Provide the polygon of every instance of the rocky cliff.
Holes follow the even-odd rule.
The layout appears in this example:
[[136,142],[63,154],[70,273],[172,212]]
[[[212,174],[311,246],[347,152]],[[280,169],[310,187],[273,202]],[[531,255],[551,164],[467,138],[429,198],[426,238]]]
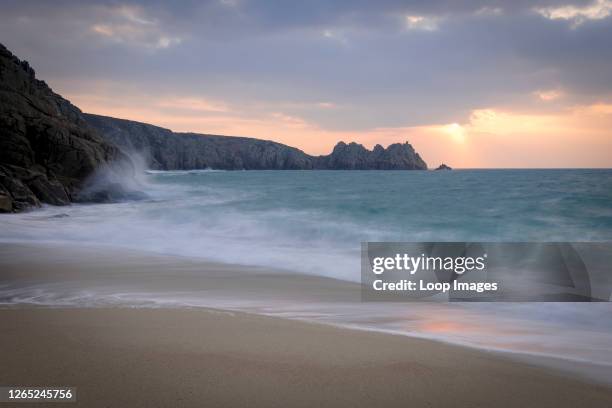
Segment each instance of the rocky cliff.
[[34,71],[26,61],[21,61],[0,44],[0,212],[18,211],[45,203],[61,205],[77,200],[87,178],[102,165],[121,159],[127,159],[120,149],[102,139],[85,122],[79,109],[52,91],[45,82],[36,79]]
[[183,170],[209,168],[230,170],[243,169],[290,169],[377,170],[405,170],[426,169],[427,165],[409,143],[393,144],[386,148],[378,145],[371,151],[356,143],[338,143],[330,155],[320,156],[311,156],[298,149],[274,142],[242,137],[236,137],[187,133],[175,133],[167,129],[143,123],[91,114],[83,114],[89,125],[99,131],[107,141],[111,142],[128,152],[137,152],[143,154],[150,168],[164,170]]
[[[62,205],[75,201],[106,201],[124,198],[137,198],[142,196],[126,190],[122,186],[134,169],[127,153],[136,152],[144,154],[150,167],[163,170],[212,168],[219,169],[344,169],[348,170],[393,169],[400,170],[427,169],[426,164],[408,143],[391,145],[385,149],[378,145],[371,151],[356,143],[338,143],[329,156],[311,156],[298,149],[274,142],[249,138],[174,132],[148,124],[83,113],[68,101],[52,91],[44,81],[36,79],[34,71],[26,61],[21,61],[0,43],[0,212],[18,211],[44,203]],[[112,170],[118,166],[120,171]]]
[[161,170],[184,170],[209,168],[230,170],[239,169],[253,170],[262,169],[312,169],[312,159],[302,151],[279,143],[249,138],[185,133],[176,133],[164,128],[138,122],[90,114],[83,115],[91,127],[95,128],[108,141],[122,148],[127,152],[136,152],[144,155],[150,168]]

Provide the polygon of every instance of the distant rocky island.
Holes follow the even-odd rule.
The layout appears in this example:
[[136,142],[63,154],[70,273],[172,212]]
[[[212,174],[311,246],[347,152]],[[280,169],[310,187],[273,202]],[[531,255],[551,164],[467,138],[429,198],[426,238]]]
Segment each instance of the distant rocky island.
[[42,203],[62,205],[77,201],[102,201],[131,196],[112,183],[92,191],[88,183],[100,169],[111,169],[119,163],[122,169],[121,177],[134,171],[130,155],[133,151],[145,156],[149,168],[163,170],[219,169],[235,170],[425,170],[428,166],[409,143],[397,143],[384,148],[378,144],[372,151],[357,143],[338,143],[329,155],[311,156],[298,149],[275,142],[252,138],[175,132],[149,124],[84,113],[61,96],[53,92],[45,82],[37,79],[27,61],[21,61],[0,43],[0,196],[0,212],[12,212],[38,206]]
[[451,170],[453,169],[449,166],[443,163],[434,170]]

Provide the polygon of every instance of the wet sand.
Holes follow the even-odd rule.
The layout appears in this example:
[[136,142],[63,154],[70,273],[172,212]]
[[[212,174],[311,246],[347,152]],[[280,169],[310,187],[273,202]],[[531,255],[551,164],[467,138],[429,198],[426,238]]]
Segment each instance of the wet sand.
[[[38,296],[25,302],[46,304],[45,308],[25,304],[0,306],[0,386],[77,386],[77,406],[90,407],[220,406],[337,407],[451,406],[456,407],[612,407],[612,388],[563,371],[535,364],[536,357],[509,358],[503,354],[404,336],[357,330],[238,312],[229,312],[202,306],[202,301],[236,308],[246,301],[244,309],[257,311],[257,301],[273,305],[297,305],[307,312],[316,305],[330,305],[340,311],[359,307],[359,285],[325,278],[116,249],[4,243],[0,247],[0,282],[7,303],[15,303],[5,293],[25,293]],[[135,305],[141,292],[163,300],[159,305],[142,300],[141,308],[127,307],[126,300]],[[184,307],[190,296],[199,303],[197,308]],[[72,307],[61,306],[75,294],[79,295]],[[182,298],[180,309],[172,301],[173,293]],[[89,307],[82,307],[81,302],[90,303],[87,293],[93,293]],[[373,309],[373,304],[357,311]]]
[[378,333],[350,330],[277,318],[202,309],[0,309],[1,384],[39,386],[77,386],[77,406],[90,407],[128,406],[133,407],[175,406],[196,407],[407,407],[445,406],[462,407],[608,407],[612,405],[612,388],[590,384],[542,369],[504,359],[494,354],[423,340]]

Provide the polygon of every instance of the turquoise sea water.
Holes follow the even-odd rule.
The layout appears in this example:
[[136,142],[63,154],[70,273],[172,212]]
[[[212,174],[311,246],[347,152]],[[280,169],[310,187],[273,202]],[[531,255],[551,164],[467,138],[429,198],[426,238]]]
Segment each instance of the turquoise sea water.
[[[422,171],[146,171],[140,179],[141,189],[150,196],[146,201],[49,207],[26,213],[0,216],[0,242],[43,242],[103,245],[279,269],[290,272],[320,275],[347,281],[359,281],[360,245],[362,241],[612,241],[612,170],[462,170],[446,172]],[[319,302],[275,304],[259,298],[248,304],[241,298],[232,303],[229,295],[223,305],[211,303],[211,299],[189,297],[184,304],[235,308],[291,317],[305,317],[323,322],[430,337],[481,347],[542,354],[605,365],[612,375],[612,304],[520,304],[440,305],[348,303],[323,304]],[[14,287],[9,284],[0,294],[3,303],[88,304],[96,294],[94,288],[86,287],[86,296],[59,286]],[[170,295],[174,304],[182,304],[181,292]],[[129,303],[131,298],[122,292],[121,300]],[[140,301],[147,295],[130,293]],[[121,293],[120,280],[115,280],[116,290]],[[448,329],[440,332],[432,322]],[[454,324],[462,327],[453,331]]]
[[[203,257],[225,262],[269,266],[357,281],[360,243],[368,241],[612,241],[612,170],[461,170],[448,172],[415,171],[219,171],[148,172],[142,180],[142,188],[152,198],[141,202],[63,207],[52,207],[33,213],[5,216],[5,226],[0,236],[22,239],[46,239],[111,244],[174,254]],[[49,221],[46,229],[40,218],[52,214],[66,214],[70,216]]]
[[453,172],[397,171],[288,171],[160,173],[152,175],[157,185],[182,186],[190,197],[218,197],[222,202],[217,205],[203,202],[200,208],[220,214],[230,211],[258,219],[265,227],[277,229],[280,234],[297,234],[296,238],[366,240],[378,239],[393,240],[435,240],[527,241],[532,240],[587,241],[612,239],[612,170],[466,170]]
[[[165,225],[165,232],[176,236],[177,242],[186,243],[183,248],[166,248],[171,252],[212,256],[218,260],[280,267],[348,279],[357,279],[354,269],[359,243],[365,241],[612,241],[612,170],[466,170],[449,172],[353,171],[167,172],[150,174],[153,196],[165,201],[139,205],[140,217]],[[209,249],[193,247],[201,239]],[[324,267],[330,264],[330,257],[336,258],[332,271]],[[188,244],[182,234],[191,236]]]

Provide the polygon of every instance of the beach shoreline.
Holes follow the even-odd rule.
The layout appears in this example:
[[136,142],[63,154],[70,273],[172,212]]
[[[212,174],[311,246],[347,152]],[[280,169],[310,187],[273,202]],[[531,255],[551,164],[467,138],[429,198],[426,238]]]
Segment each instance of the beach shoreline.
[[[248,338],[252,330],[292,338],[302,333],[292,346],[278,344],[281,350],[289,346],[293,351],[290,367],[297,372],[302,370],[300,364],[311,361],[318,353],[344,353],[342,344],[352,344],[354,338],[377,338],[383,348],[389,341],[400,359],[386,362],[390,371],[381,375],[391,375],[397,367],[402,367],[400,375],[411,376],[413,362],[428,368],[429,381],[472,365],[471,361],[481,361],[484,365],[469,371],[466,375],[479,377],[488,372],[523,370],[547,378],[546,383],[567,382],[579,387],[593,387],[607,399],[612,391],[607,367],[526,353],[502,352],[473,344],[459,344],[413,333],[406,329],[402,331],[372,329],[372,324],[384,325],[384,318],[395,318],[383,304],[361,303],[359,284],[322,277],[298,274],[264,268],[216,263],[203,260],[101,246],[4,242],[0,248],[1,286],[0,324],[3,329],[2,348],[16,352],[6,355],[1,363],[8,368],[1,384],[29,385],[25,372],[47,372],[36,384],[44,386],[44,381],[54,381],[54,367],[61,366],[70,371],[85,369],[80,360],[91,361],[91,371],[107,364],[82,355],[88,353],[97,354],[100,347],[132,347],[135,356],[148,352],[158,365],[171,364],[186,348],[196,356],[202,353],[196,341],[209,341],[201,334],[216,330],[222,330],[209,350],[214,354],[224,347],[223,337],[244,339],[235,348],[247,352],[249,360],[262,358],[257,349],[271,341],[268,337]],[[372,358],[370,362],[376,366],[380,362],[370,349],[376,346],[352,345],[353,360],[345,353],[344,362],[359,365],[362,353]],[[420,316],[425,323],[444,316],[452,322],[448,305],[428,304],[427,315]],[[103,360],[127,359],[135,367],[148,365],[113,348]],[[319,343],[319,330],[334,335],[319,345],[321,350],[300,352],[311,343]],[[399,392],[389,401],[372,391],[391,406],[412,398]],[[82,347],[80,357],[70,358],[69,343]],[[47,354],[46,349],[53,350],[46,358],[47,368],[39,370],[38,355]],[[333,355],[329,355],[330,366],[323,365],[317,369],[334,371]],[[286,358],[270,349],[270,361]],[[230,369],[223,360],[216,363],[220,372]],[[222,406],[227,397],[210,391]],[[148,376],[159,377],[164,375],[163,370],[156,372],[145,370]],[[232,377],[224,374],[216,382],[233,382]],[[465,395],[466,406],[481,400]],[[130,372],[132,385],[138,385],[137,372]],[[163,352],[155,338],[166,338]],[[176,366],[177,373],[196,368]],[[90,382],[103,380],[95,377],[101,373],[92,373]],[[355,324],[343,324],[350,314]],[[315,381],[311,374],[305,373],[305,381]],[[360,388],[356,378],[350,377],[354,387]],[[169,389],[180,389],[182,385],[173,383]],[[292,398],[302,394],[302,389],[296,389]],[[166,332],[176,333],[176,338],[168,338]],[[257,375],[277,376],[273,371]],[[359,401],[351,400],[352,406],[359,406]],[[411,350],[408,356],[404,356],[404,348]],[[407,310],[405,303],[397,310]],[[247,396],[250,390],[239,390]],[[495,400],[497,406],[504,406],[502,402]],[[517,383],[517,392],[524,386]],[[272,400],[262,405],[274,405]],[[62,333],[61,327],[71,328]],[[324,401],[310,402],[325,405]],[[301,404],[292,400],[292,406]]]
[[351,406],[474,406],[603,407],[612,404],[612,388],[590,383],[545,369],[503,358],[496,354],[415,338],[340,328],[271,317],[206,309],[78,308],[69,309],[42,308],[1,308],[0,315],[3,329],[0,335],[0,347],[11,352],[2,354],[0,384],[20,386],[69,386],[77,388],[77,406],[200,406],[204,403],[213,406]]

